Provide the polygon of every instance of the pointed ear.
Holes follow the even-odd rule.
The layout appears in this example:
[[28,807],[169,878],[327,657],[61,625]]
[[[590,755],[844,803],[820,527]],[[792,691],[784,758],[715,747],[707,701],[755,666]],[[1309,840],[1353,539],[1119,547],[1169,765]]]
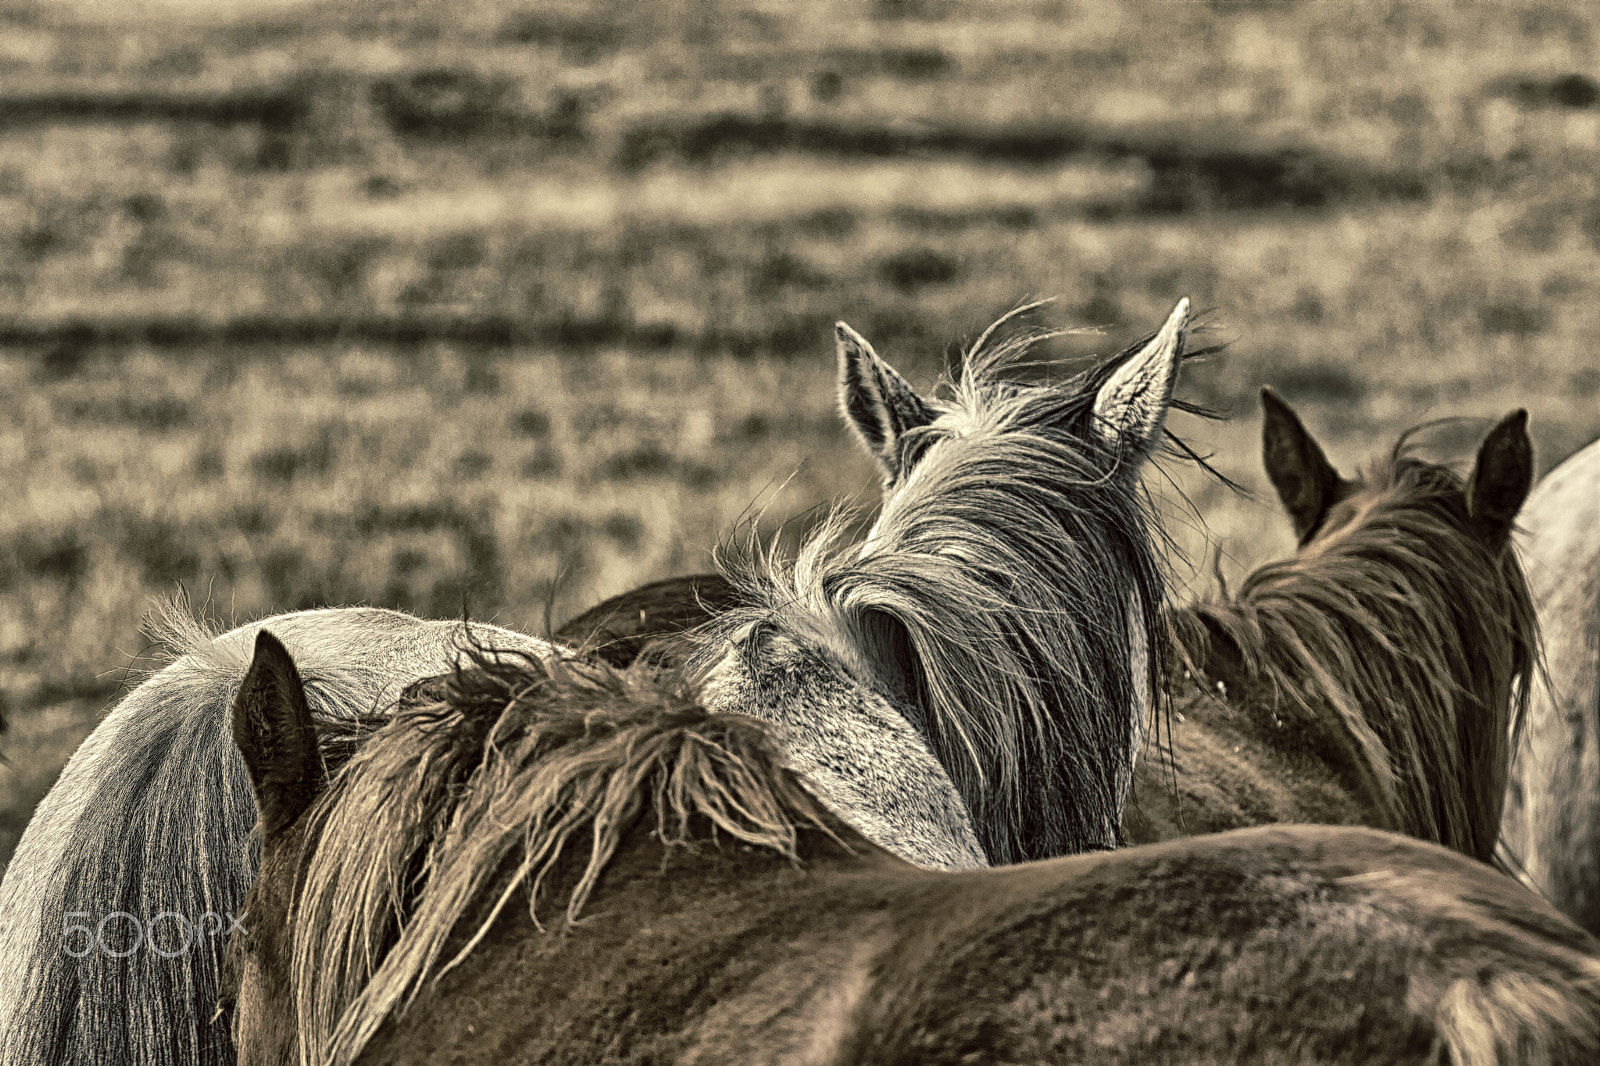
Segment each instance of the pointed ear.
[[1145,346],[1122,365],[1099,390],[1094,401],[1094,430],[1104,443],[1119,452],[1125,449],[1146,457],[1153,451],[1171,401],[1184,349],[1190,301],[1185,298],[1178,303],[1162,327]]
[[316,735],[301,678],[291,655],[272,633],[262,629],[257,635],[254,657],[233,704],[233,730],[253,787],[264,833],[268,838],[292,824],[316,798],[323,785],[323,773]]
[[908,430],[931,423],[938,414],[898,373],[878,356],[867,341],[842,321],[835,324],[840,373],[840,406],[845,419],[877,464],[886,486],[892,484],[905,472],[900,467],[899,440]]
[[1469,515],[1478,534],[1493,551],[1500,551],[1508,542],[1513,523],[1532,486],[1534,474],[1533,448],[1527,432],[1527,412],[1519,408],[1505,417],[1490,431],[1481,445],[1466,490]]
[[1290,406],[1269,387],[1262,387],[1261,394],[1264,416],[1262,431],[1263,465],[1291,521],[1297,538],[1302,545],[1339,497],[1342,479]]

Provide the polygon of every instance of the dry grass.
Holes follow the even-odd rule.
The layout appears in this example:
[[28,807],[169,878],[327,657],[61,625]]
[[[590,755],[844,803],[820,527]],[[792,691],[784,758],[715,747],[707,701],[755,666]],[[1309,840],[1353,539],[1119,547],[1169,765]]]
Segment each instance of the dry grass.
[[[1208,307],[1227,354],[1187,373],[1186,392],[1235,413],[1230,425],[1179,425],[1231,476],[1261,491],[1254,391],[1268,381],[1299,405],[1338,463],[1352,464],[1422,419],[1529,407],[1545,467],[1600,431],[1600,89],[1587,79],[1600,38],[1583,4],[1025,3],[494,2],[204,4],[167,0],[125,8],[0,1],[0,328],[0,706],[11,720],[0,781],[0,854],[142,647],[135,625],[151,599],[181,584],[225,621],[315,604],[367,602],[535,628],[638,581],[703,567],[713,541],[798,469],[767,512],[772,522],[873,482],[834,421],[829,323],[845,316],[923,382],[957,343],[1023,296],[1060,294],[1051,323],[1109,327],[1058,344],[1066,359],[1119,346],[1186,294]],[[1271,502],[1183,478],[1233,568],[1286,551],[1289,533]],[[1208,541],[1179,510],[1171,529],[1198,562]]]

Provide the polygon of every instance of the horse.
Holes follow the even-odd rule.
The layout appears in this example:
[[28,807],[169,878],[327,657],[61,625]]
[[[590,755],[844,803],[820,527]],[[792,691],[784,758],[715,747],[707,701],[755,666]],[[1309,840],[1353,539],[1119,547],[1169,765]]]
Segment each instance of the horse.
[[246,846],[257,818],[247,777],[229,733],[229,707],[249,663],[254,635],[266,625],[293,645],[303,666],[308,705],[321,721],[336,722],[393,702],[405,682],[444,671],[466,643],[544,654],[548,644],[500,627],[425,620],[375,607],[318,610],[279,615],[216,636],[174,604],[149,622],[153,635],[176,652],[171,662],[128,693],[84,741],[32,816],[0,888],[0,1059],[7,1066],[114,1062],[131,1066],[226,1065],[235,1059],[226,1029],[214,1013],[223,937],[255,873],[255,854]]
[[1512,726],[1525,711],[1538,653],[1539,629],[1526,580],[1510,542],[1513,523],[1533,479],[1532,449],[1521,409],[1503,418],[1483,438],[1467,480],[1414,454],[1415,430],[1353,480],[1340,476],[1293,410],[1268,388],[1262,395],[1264,465],[1299,539],[1295,554],[1253,570],[1234,594],[1177,607],[1169,615],[1176,652],[1168,680],[1171,699],[1170,734],[1140,765],[1123,829],[1133,844],[1282,821],[1362,825],[1399,831],[1489,861],[1498,838]]
[[[394,715],[339,727],[360,740],[330,745],[309,707],[291,655],[266,631],[233,706],[233,728],[260,812],[261,862],[242,925],[228,939],[226,1010],[245,1066],[491,1061],[510,1064],[681,1063],[1417,1063],[1586,1065],[1600,1057],[1600,943],[1494,868],[1435,845],[1365,827],[1275,826],[977,871],[937,871],[913,866],[866,840],[808,792],[767,722],[706,709],[688,677],[581,660],[481,653],[449,675],[411,686]],[[354,752],[341,766],[326,763],[330,746]]]
[[1141,470],[1167,443],[1164,422],[1185,351],[1189,301],[1182,300],[1154,335],[1062,383],[1024,383],[1007,376],[1006,369],[1032,350],[1037,335],[998,337],[1003,317],[973,343],[946,393],[924,398],[849,326],[837,325],[841,413],[878,468],[883,487],[882,509],[863,540],[850,540],[847,514],[825,520],[789,562],[758,551],[719,561],[733,603],[687,634],[686,669],[705,673],[706,706],[779,723],[796,770],[814,784],[838,777],[843,730],[865,718],[908,723],[956,784],[989,863],[1002,864],[1117,846],[1123,807],[1147,716],[1159,701],[1159,667],[1165,660],[1165,575]]
[[712,573],[655,580],[591,607],[561,625],[552,635],[555,642],[586,649],[614,666],[629,666],[643,654],[670,655],[673,639],[739,604],[731,584],[719,574]]
[[1534,688],[1521,746],[1514,754],[1502,825],[1502,839],[1509,866],[1520,871],[1548,899],[1587,930],[1600,934],[1600,532],[1600,441],[1595,441],[1556,467],[1537,486],[1523,512],[1524,533],[1519,542],[1544,636],[1546,679]]

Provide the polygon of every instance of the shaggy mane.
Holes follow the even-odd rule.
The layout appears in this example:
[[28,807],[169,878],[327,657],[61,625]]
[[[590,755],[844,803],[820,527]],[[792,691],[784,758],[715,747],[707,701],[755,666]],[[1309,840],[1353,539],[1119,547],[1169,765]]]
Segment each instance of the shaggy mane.
[[[1114,846],[1147,711],[1159,710],[1168,636],[1162,619],[1167,585],[1154,504],[1139,479],[1115,475],[1120,466],[1146,457],[1113,453],[1093,431],[1095,392],[1146,340],[1056,386],[1029,386],[1004,377],[1047,333],[997,339],[992,326],[968,354],[958,375],[944,386],[937,420],[904,433],[904,453],[917,458],[906,479],[887,495],[878,521],[864,543],[850,541],[851,514],[835,511],[785,564],[758,546],[716,562],[742,602],[696,635],[699,667],[706,668],[750,625],[779,625],[819,641],[862,681],[908,712],[961,793],[990,861],[999,864]],[[1169,434],[1159,452],[1187,453]],[[1107,627],[1103,620],[1128,616],[1128,627]]]
[[[642,669],[621,671],[598,662],[536,658],[475,650],[453,673],[412,686],[391,719],[368,722],[365,737],[308,816],[313,847],[293,910],[293,966],[303,1063],[342,1064],[354,1061],[383,1021],[470,953],[514,896],[524,890],[535,925],[557,862],[579,838],[589,853],[582,875],[560,903],[569,922],[576,919],[625,836],[640,818],[653,819],[654,834],[667,848],[722,834],[796,860],[799,832],[811,828],[833,835],[821,807],[803,789],[761,723],[736,715],[712,715],[694,703],[692,693]],[[496,893],[491,908],[454,958],[442,959],[446,944],[487,893]]]
[[[1470,530],[1462,478],[1448,468],[1409,455],[1411,434],[1405,435],[1389,457],[1364,470],[1364,488],[1352,498],[1359,512],[1349,526],[1321,534],[1290,558],[1265,564],[1249,575],[1235,596],[1178,609],[1171,616],[1178,653],[1213,699],[1215,681],[1241,682],[1301,729],[1325,728],[1328,707],[1338,716],[1330,739],[1393,829],[1488,860],[1497,838],[1511,742],[1526,712],[1539,649],[1537,617],[1521,566],[1509,546],[1497,559]],[[1237,653],[1242,679],[1220,678],[1213,652]]]

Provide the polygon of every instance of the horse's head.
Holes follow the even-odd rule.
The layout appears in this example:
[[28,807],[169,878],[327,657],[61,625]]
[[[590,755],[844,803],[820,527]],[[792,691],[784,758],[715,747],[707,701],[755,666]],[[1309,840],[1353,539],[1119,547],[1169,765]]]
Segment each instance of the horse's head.
[[[969,807],[990,861],[1006,862],[1114,845],[1125,793],[1165,652],[1165,576],[1141,469],[1163,444],[1164,424],[1185,346],[1189,308],[1185,299],[1151,337],[1062,383],[1023,383],[1009,373],[1040,337],[996,338],[1001,319],[974,343],[960,372],[938,398],[922,397],[849,326],[837,326],[841,408],[847,422],[878,466],[885,488],[881,513],[863,542],[847,543],[838,524],[809,539],[788,572],[751,581],[748,597],[755,607],[732,621],[770,621],[837,664],[829,673],[847,678],[862,698],[883,698],[924,737]],[[766,700],[801,673],[783,667],[768,644],[767,654],[729,657],[750,683],[736,690]]]
[[1133,479],[1158,443],[1184,353],[1190,303],[1182,299],[1156,335],[1062,384],[1031,384],[1000,378],[996,373],[1024,353],[1037,337],[995,341],[997,328],[1038,305],[1023,307],[995,323],[974,344],[948,398],[921,396],[865,339],[843,322],[836,323],[840,404],[845,420],[878,467],[887,498],[904,485],[931,450],[942,441],[1015,430],[1035,430],[1049,436],[1075,439],[1107,478]]
[[1360,764],[1379,770],[1368,785],[1405,831],[1487,859],[1497,837],[1509,755],[1509,742],[1526,710],[1538,649],[1538,622],[1522,568],[1509,543],[1513,523],[1533,481],[1533,454],[1522,409],[1502,418],[1481,441],[1469,476],[1416,455],[1414,430],[1402,435],[1393,450],[1352,479],[1339,475],[1292,410],[1270,390],[1264,390],[1264,463],[1301,544],[1293,558],[1254,571],[1239,591],[1260,618],[1272,617],[1296,637],[1270,646],[1297,645],[1316,667],[1300,662],[1283,673],[1301,686],[1312,676],[1325,704],[1340,708]]
[[1387,459],[1354,478],[1345,478],[1333,467],[1291,407],[1268,388],[1263,387],[1263,461],[1269,477],[1290,518],[1301,547],[1329,541],[1361,523],[1380,499],[1431,509],[1479,543],[1496,559],[1506,550],[1514,520],[1533,482],[1533,455],[1525,410],[1516,410],[1499,421],[1481,442],[1472,471],[1464,481],[1447,468],[1407,454],[1408,433]]
[[233,710],[233,733],[248,771],[260,816],[261,858],[258,876],[247,898],[243,917],[229,939],[222,983],[222,998],[233,1003],[234,1036],[241,1066],[295,1063],[298,1043],[292,982],[291,912],[309,831],[307,813],[326,786],[326,777],[301,676],[290,654],[269,631],[258,632],[253,660],[236,697]]

